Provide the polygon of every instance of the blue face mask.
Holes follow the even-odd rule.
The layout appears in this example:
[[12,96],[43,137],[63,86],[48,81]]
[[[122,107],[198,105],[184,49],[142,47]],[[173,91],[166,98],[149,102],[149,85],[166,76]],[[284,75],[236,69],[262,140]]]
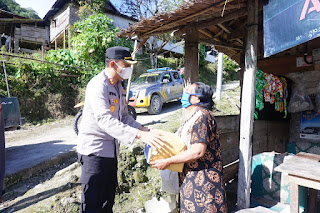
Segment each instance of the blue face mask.
[[190,106],[191,105],[192,105],[190,102],[190,96],[193,95],[202,95],[200,94],[190,94],[186,92],[184,92],[181,99],[182,107],[186,108]]

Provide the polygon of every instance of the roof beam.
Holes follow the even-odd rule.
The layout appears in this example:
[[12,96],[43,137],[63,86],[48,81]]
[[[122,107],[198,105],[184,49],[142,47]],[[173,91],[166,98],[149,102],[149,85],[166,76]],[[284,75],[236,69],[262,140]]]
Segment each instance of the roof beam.
[[[150,36],[153,32],[162,30],[162,29],[172,25],[178,24],[177,23],[185,21],[194,17],[210,11],[217,12],[218,12],[222,9],[218,8],[217,9],[217,4],[215,4],[205,9],[188,16],[181,19],[179,19],[169,23],[157,28],[147,32],[141,35],[143,36],[141,37]],[[237,8],[242,7],[247,5],[245,4],[241,4],[237,5],[231,5],[229,6],[227,5],[225,10],[228,10]]]
[[247,11],[243,9],[240,10],[236,12],[233,12],[222,17],[217,17],[213,18],[198,22],[196,26],[197,30],[209,27],[215,25],[223,23],[231,20],[236,19],[243,16],[247,15]]
[[[227,34],[231,34],[231,31],[228,29],[222,24],[218,24],[219,27],[224,30]],[[243,41],[240,39],[238,38],[234,40],[238,41],[241,45],[243,45]]]
[[233,44],[226,42],[216,41],[212,39],[199,39],[200,43],[204,43],[205,44],[218,46],[225,47],[230,49],[241,50],[242,52],[243,48],[242,46],[237,46]]

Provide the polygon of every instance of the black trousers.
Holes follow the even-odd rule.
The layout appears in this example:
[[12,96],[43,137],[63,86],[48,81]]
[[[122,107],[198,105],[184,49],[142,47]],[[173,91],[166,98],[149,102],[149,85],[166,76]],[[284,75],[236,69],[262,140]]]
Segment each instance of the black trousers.
[[87,156],[78,154],[78,160],[81,164],[81,176],[80,181],[82,185],[82,192],[81,201],[80,212],[87,213],[112,213],[112,209],[114,202],[115,192],[117,185],[117,158],[108,158],[100,157],[92,155]]

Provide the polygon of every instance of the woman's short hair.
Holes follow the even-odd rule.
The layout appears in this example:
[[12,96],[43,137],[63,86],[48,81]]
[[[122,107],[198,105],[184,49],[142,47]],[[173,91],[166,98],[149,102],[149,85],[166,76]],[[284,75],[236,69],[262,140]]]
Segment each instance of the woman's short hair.
[[196,85],[195,89],[195,93],[199,95],[196,96],[200,99],[200,102],[204,108],[211,110],[213,109],[214,103],[212,98],[213,94],[213,89],[208,85],[201,82],[195,82],[194,84]]

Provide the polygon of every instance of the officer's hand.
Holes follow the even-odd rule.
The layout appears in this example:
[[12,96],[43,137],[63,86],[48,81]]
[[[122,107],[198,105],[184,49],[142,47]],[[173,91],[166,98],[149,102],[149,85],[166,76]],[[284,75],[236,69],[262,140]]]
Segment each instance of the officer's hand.
[[139,130],[137,135],[136,138],[139,139],[146,144],[150,145],[151,146],[156,149],[161,149],[163,145],[163,142],[161,138],[161,135],[158,133],[153,132],[149,131],[143,131]]
[[144,131],[150,131],[150,129],[149,128],[144,126],[140,126],[139,129],[139,130]]

